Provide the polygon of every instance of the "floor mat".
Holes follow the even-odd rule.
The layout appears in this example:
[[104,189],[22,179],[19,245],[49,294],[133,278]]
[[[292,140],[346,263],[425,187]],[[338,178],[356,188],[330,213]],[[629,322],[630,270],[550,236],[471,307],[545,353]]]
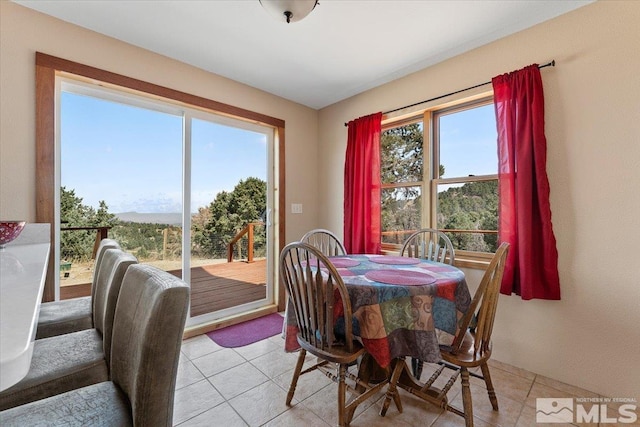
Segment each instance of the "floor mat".
[[272,313],[272,314],[206,333],[214,342],[223,347],[230,348],[245,346],[272,336],[282,332],[284,319],[279,313]]

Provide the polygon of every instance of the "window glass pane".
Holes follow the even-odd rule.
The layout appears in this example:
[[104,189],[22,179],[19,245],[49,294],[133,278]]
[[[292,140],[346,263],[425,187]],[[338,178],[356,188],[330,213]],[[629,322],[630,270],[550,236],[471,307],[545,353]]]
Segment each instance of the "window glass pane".
[[382,198],[381,215],[382,223],[381,227],[382,231],[382,243],[386,243],[401,244],[408,235],[421,227],[422,208],[421,207],[422,199],[420,186],[409,186],[398,188],[388,188],[382,190]]
[[[483,252],[495,252],[497,245],[497,215],[498,197],[497,190],[498,184],[497,180],[490,180],[454,185],[438,185],[437,216],[437,229],[457,230],[447,233],[453,244],[455,249]],[[483,233],[478,230],[493,231],[492,233]]]
[[[253,232],[251,243],[254,258],[266,258],[266,229],[264,225],[266,220],[267,174],[267,142],[264,134],[224,125],[209,121],[193,119],[192,124],[191,204],[192,220],[192,265],[200,264],[207,260],[226,261],[229,242],[251,223]],[[236,260],[245,259],[248,255],[249,237],[245,234],[236,246],[234,256]]]
[[402,182],[418,182],[423,180],[423,124],[420,122],[385,130],[381,135],[381,171],[383,184]]
[[497,174],[497,135],[494,108],[493,104],[488,104],[483,106],[442,115],[439,118],[440,178],[446,178]]

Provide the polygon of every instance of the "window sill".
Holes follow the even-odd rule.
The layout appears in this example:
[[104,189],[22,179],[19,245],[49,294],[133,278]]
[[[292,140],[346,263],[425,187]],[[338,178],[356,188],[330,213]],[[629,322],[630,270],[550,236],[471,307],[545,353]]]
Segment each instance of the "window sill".
[[481,270],[485,270],[489,267],[490,260],[465,258],[455,258],[454,265],[459,268],[467,268]]
[[[455,257],[454,266],[461,268],[465,268],[481,270],[486,270],[492,258],[479,257],[475,257],[465,256],[465,254],[461,254]],[[384,255],[391,255],[398,256],[400,252],[396,250],[382,249],[381,253]],[[489,254],[487,255],[491,256],[494,254]]]

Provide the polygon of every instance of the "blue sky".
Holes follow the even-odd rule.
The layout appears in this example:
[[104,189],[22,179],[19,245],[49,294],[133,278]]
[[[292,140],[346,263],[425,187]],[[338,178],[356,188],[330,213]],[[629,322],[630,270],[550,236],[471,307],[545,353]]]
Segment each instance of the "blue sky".
[[466,176],[470,174],[477,175],[497,174],[497,134],[495,122],[495,115],[493,103],[482,107],[441,116],[440,123],[440,162],[445,168],[444,178],[459,177]]
[[[61,103],[61,185],[76,192],[85,205],[97,207],[100,200],[105,200],[111,213],[134,211],[143,213],[182,212],[182,117],[67,92],[63,92]],[[266,181],[267,161],[266,137],[262,134],[194,119],[192,131],[192,196],[191,211],[195,212],[199,207],[208,205],[219,191],[231,191],[242,178],[257,177]]]

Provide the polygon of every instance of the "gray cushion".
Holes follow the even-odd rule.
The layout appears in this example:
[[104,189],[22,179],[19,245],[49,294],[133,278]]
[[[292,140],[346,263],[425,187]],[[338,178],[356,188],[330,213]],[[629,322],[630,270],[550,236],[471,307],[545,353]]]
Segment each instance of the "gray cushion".
[[93,328],[91,296],[78,298],[44,303],[41,304],[38,321],[36,339],[45,338]]
[[6,409],[89,385],[108,380],[108,373],[107,364],[103,354],[103,339],[96,329],[90,329],[35,341],[30,368],[25,378],[13,386],[0,393],[0,410]]
[[128,399],[116,385],[111,382],[104,382],[75,390],[32,403],[7,410],[0,413],[0,424],[4,427],[47,426],[83,427],[88,426],[113,426],[124,427],[133,425]]

